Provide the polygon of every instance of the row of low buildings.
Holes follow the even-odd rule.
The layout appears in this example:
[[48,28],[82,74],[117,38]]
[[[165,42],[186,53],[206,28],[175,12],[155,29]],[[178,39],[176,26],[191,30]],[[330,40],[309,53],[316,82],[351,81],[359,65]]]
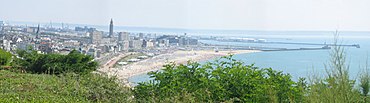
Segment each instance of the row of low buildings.
[[164,35],[157,37],[152,37],[151,34],[138,33],[120,32],[118,33],[117,37],[113,38],[107,37],[103,37],[103,32],[101,31],[93,31],[91,32],[90,33],[91,42],[92,44],[101,45],[107,45],[116,43],[116,44],[118,51],[136,50],[145,49],[151,49],[157,47],[181,46],[185,46],[198,45],[198,40],[193,38],[188,37],[185,35],[180,36],[174,35]]

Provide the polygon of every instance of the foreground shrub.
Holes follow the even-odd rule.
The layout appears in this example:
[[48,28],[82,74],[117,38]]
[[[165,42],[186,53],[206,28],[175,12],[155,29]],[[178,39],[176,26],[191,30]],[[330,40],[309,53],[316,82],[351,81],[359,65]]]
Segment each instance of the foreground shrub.
[[1,70],[1,66],[10,66],[12,59],[12,54],[8,52],[4,51],[6,50],[0,49],[0,68]]
[[229,101],[234,102],[238,101],[243,102],[301,102],[303,94],[303,89],[297,86],[297,83],[291,80],[291,76],[271,69],[272,68],[263,68],[261,69],[252,65],[244,65],[242,62],[232,59],[232,56],[228,56],[214,62],[209,62],[203,65],[195,62],[190,62],[185,65],[179,65],[171,64],[165,65],[163,71],[152,72],[148,73],[154,80],[142,83],[135,87],[134,92],[135,98],[139,101],[146,101],[161,102],[174,99],[182,101],[207,102],[222,102]]
[[68,72],[73,72],[79,74],[84,74],[92,72],[90,71],[94,71],[97,69],[98,63],[94,61],[92,57],[87,55],[82,54],[75,50],[71,51],[68,55],[54,54],[40,54],[35,51],[31,50],[28,51],[24,50],[20,50],[16,52],[19,57],[15,62],[16,66],[18,66],[22,67],[26,70],[33,73],[39,73],[58,74]]
[[1,70],[0,73],[0,102],[54,102],[52,103],[59,102],[115,102],[113,103],[122,102],[131,102],[132,98],[132,95],[129,88],[125,88],[118,84],[114,78],[110,78],[96,74],[76,75],[78,74],[69,73],[61,75],[35,74],[29,74],[17,73]]
[[[332,103],[356,103],[363,102],[365,103],[370,102],[366,100],[368,90],[369,80],[368,72],[364,72],[364,73],[360,75],[360,87],[363,88],[363,93],[367,93],[363,95],[361,95],[360,89],[355,87],[356,82],[355,79],[350,79],[349,70],[349,65],[347,65],[346,58],[346,54],[344,48],[339,46],[335,46],[331,49],[333,50],[330,53],[330,60],[328,66],[326,66],[326,76],[323,78],[317,77],[310,77],[315,79],[312,79],[307,94],[308,94],[307,98],[308,102],[312,102],[317,103],[317,102]],[[338,36],[337,34],[334,40],[334,44],[337,44]]]

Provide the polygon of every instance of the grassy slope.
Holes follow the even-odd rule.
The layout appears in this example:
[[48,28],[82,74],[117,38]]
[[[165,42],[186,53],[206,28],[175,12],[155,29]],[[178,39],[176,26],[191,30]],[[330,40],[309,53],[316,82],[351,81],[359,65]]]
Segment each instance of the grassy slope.
[[72,102],[70,101],[77,102],[125,102],[123,101],[129,102],[130,93],[128,89],[120,86],[114,82],[116,80],[92,74],[85,76],[80,76],[73,74],[69,74],[61,76],[50,75],[44,74],[25,74],[10,72],[11,71],[0,70],[0,102]]

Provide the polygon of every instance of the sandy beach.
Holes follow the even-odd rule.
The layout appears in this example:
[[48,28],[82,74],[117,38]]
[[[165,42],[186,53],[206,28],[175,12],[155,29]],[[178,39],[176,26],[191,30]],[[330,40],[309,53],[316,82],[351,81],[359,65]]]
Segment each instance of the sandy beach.
[[203,50],[201,51],[176,51],[172,53],[162,54],[137,62],[124,66],[117,68],[112,68],[115,63],[121,58],[125,56],[127,56],[127,54],[121,54],[118,56],[114,58],[109,62],[97,70],[99,71],[107,74],[110,76],[115,76],[125,84],[129,84],[127,80],[131,77],[137,75],[150,72],[151,71],[155,71],[161,69],[163,65],[164,65],[171,62],[178,64],[188,63],[186,62],[190,60],[193,61],[202,61],[212,59],[218,57],[225,56],[231,54],[241,54],[245,53],[260,52],[256,50],[240,50],[226,51],[222,51],[216,52],[212,50]]

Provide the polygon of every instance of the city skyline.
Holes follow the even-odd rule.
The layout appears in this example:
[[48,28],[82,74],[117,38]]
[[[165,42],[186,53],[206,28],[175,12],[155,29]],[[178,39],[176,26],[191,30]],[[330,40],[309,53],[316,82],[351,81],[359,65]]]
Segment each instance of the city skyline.
[[[211,2],[207,0],[196,1],[192,0],[186,0],[172,1],[164,0],[146,1],[140,0],[134,1],[122,0],[124,1],[110,0],[106,1],[84,0],[75,1],[69,0],[56,0],[52,1],[38,0],[34,1],[18,0],[11,1],[7,0],[3,2],[10,5],[5,5],[0,7],[0,20],[7,21],[54,22],[61,22],[78,24],[106,25],[111,18],[115,19],[115,26],[142,27],[176,28],[191,29],[206,29],[229,30],[297,30],[332,31],[337,29],[341,31],[370,31],[370,15],[365,11],[370,9],[369,1],[361,0],[350,1],[340,0],[331,0],[327,1],[319,0],[299,0],[295,1],[287,0],[281,0],[277,1],[269,0],[254,1],[250,0],[236,0],[232,3],[225,0],[219,0]],[[18,9],[9,9],[14,7]]]

